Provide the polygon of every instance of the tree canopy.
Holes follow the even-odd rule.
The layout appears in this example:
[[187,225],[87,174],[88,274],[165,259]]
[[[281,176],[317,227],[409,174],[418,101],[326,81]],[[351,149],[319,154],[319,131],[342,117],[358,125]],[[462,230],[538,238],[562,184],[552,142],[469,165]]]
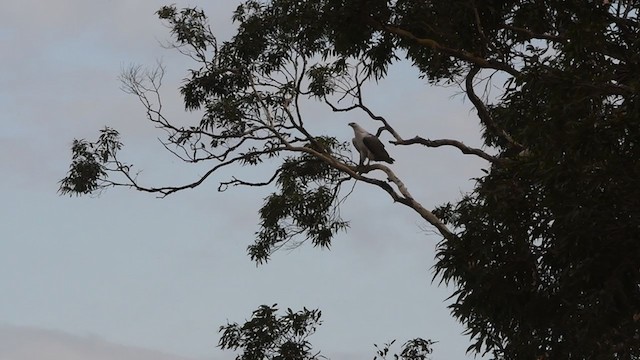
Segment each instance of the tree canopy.
[[[640,68],[640,2],[580,0],[517,1],[325,0],[247,0],[232,14],[238,30],[230,40],[219,43],[201,9],[164,6],[156,14],[170,26],[176,48],[195,62],[180,90],[186,109],[203,114],[198,124],[187,125],[165,118],[158,92],[164,68],[148,71],[133,67],[122,74],[124,89],[138,97],[146,109],[148,120],[167,132],[164,147],[186,162],[211,164],[209,171],[189,184],[153,187],[139,183],[131,166],[119,157],[120,142],[117,130],[105,128],[97,141],[75,140],[71,168],[61,183],[62,194],[85,194],[118,185],[165,196],[200,185],[220,169],[238,166],[260,166],[276,160],[279,165],[266,179],[231,179],[220,184],[220,191],[235,186],[270,186],[275,189],[260,209],[260,230],[248,250],[251,258],[261,264],[283,245],[309,240],[314,246],[329,247],[334,235],[348,226],[338,210],[345,197],[342,187],[355,181],[375,187],[431,224],[443,237],[437,248],[435,279],[455,286],[451,314],[464,324],[473,341],[468,350],[502,359],[640,359],[640,110],[639,96]],[[455,147],[466,156],[477,156],[487,161],[487,169],[477,177],[473,192],[429,211],[410,192],[390,166],[375,163],[361,166],[351,160],[351,146],[328,134],[311,133],[301,102],[317,101],[335,112],[363,111],[380,127],[377,134],[388,133],[394,146]],[[393,121],[377,114],[363,96],[362,87],[386,77],[389,67],[404,59],[410,62],[431,85],[459,84],[476,111],[485,147],[474,149],[455,139],[430,139],[398,133]],[[503,89],[495,100],[479,90],[488,83]]]

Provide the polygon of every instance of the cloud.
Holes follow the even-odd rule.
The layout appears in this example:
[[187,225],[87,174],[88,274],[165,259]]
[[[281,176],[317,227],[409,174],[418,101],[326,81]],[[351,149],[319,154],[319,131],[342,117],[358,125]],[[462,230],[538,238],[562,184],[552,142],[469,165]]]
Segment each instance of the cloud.
[[5,325],[0,325],[0,359],[15,360],[144,360],[193,360],[195,359],[160,352],[152,350],[110,343],[97,337],[81,337],[58,331],[26,327],[20,327]]

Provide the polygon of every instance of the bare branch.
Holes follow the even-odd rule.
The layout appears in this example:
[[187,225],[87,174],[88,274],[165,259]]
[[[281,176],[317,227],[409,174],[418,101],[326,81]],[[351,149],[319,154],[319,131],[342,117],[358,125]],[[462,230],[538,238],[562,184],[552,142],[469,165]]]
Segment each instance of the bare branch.
[[165,197],[176,192],[187,189],[194,188],[198,186],[219,169],[234,163],[245,161],[249,157],[269,154],[278,151],[286,150],[286,148],[275,148],[267,150],[261,151],[256,151],[245,153],[223,162],[217,164],[210,169],[196,181],[179,186],[153,187],[146,187],[139,184],[134,177],[129,172],[129,166],[121,163],[114,157],[114,161],[117,165],[116,171],[124,175],[128,183],[111,183],[112,186],[118,186],[131,187],[140,191],[152,193],[159,193],[161,198]]
[[450,240],[456,237],[455,236],[442,221],[429,210],[425,208],[417,201],[412,196],[404,184],[395,174],[395,173],[386,166],[381,164],[374,164],[367,167],[369,167],[383,171],[387,176],[389,181],[395,184],[402,195],[402,197],[394,197],[395,200],[411,208],[419,214],[424,219],[432,225],[439,231],[441,235]]
[[399,141],[391,141],[392,144],[397,145],[408,145],[419,144],[430,147],[452,146],[458,148],[462,153],[471,155],[475,155],[480,157],[490,162],[495,163],[499,163],[502,161],[494,156],[488,154],[480,149],[474,148],[469,147],[463,143],[457,140],[449,139],[429,140],[418,136],[414,136],[416,137],[410,139]]
[[[363,103],[360,90],[358,92],[359,95],[357,99],[357,103],[348,107],[341,108],[336,106],[327,99],[325,97],[325,103],[331,108],[333,112],[347,112],[351,111],[355,109],[360,109],[364,111],[371,119],[382,122],[383,126],[378,129],[375,136],[380,136],[383,131],[386,130],[398,141],[403,141],[402,137],[397,132],[383,116],[377,115]],[[357,86],[360,88],[361,84]]]
[[239,179],[235,177],[232,177],[232,180],[219,183],[218,192],[223,192],[227,190],[229,186],[242,186],[259,187],[268,185],[272,183],[276,179],[278,175],[282,170],[282,168],[278,168],[268,180],[263,182],[252,182]]

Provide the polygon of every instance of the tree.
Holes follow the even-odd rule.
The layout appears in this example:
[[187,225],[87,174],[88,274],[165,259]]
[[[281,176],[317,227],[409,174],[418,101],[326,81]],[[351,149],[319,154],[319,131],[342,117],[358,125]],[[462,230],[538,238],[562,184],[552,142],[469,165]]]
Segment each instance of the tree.
[[[252,318],[241,325],[235,323],[221,326],[219,331],[223,333],[218,345],[223,349],[237,350],[242,349],[236,360],[253,360],[257,359],[280,360],[317,360],[324,357],[318,352],[313,353],[310,342],[306,339],[315,332],[316,326],[320,325],[321,311],[305,309],[297,312],[287,309],[286,314],[282,316],[277,316],[277,303],[271,306],[263,305],[253,312]],[[432,351],[431,347],[433,341],[417,338],[404,343],[400,354],[394,354],[395,360],[427,360]],[[390,348],[394,344],[394,340],[381,348],[377,347],[375,359],[379,358],[383,360],[387,358]]]
[[294,313],[291,309],[287,309],[286,315],[277,318],[277,304],[270,306],[263,305],[253,313],[252,319],[241,326],[236,323],[228,324],[219,328],[223,334],[218,345],[223,349],[229,349],[236,350],[242,347],[242,354],[237,357],[238,360],[267,359],[305,359],[314,360],[319,359],[319,354],[311,352],[311,346],[307,339],[315,330],[316,326],[320,324],[321,311],[304,309]]
[[[196,61],[181,91],[186,109],[203,112],[201,122],[184,128],[163,117],[158,92],[163,69],[147,72],[135,67],[122,75],[125,89],[141,99],[150,121],[168,132],[165,147],[186,162],[211,162],[210,171],[187,185],[148,187],[138,183],[130,165],[118,158],[120,144],[116,130],[106,128],[96,142],[74,141],[72,165],[59,190],[64,194],[86,194],[106,187],[123,186],[164,196],[200,185],[219,169],[236,165],[257,166],[280,159],[270,178],[254,180],[234,178],[220,184],[220,191],[232,186],[274,186],[276,190],[260,209],[261,229],[248,255],[260,264],[282,245],[310,240],[314,246],[328,247],[333,236],[348,225],[336,212],[344,198],[342,185],[355,181],[378,187],[396,202],[412,209],[443,236],[437,247],[436,279],[455,285],[451,314],[465,325],[473,341],[469,351],[491,354],[495,359],[640,359],[640,188],[640,126],[639,81],[640,68],[639,3],[635,1],[527,1],[309,0],[246,1],[232,15],[239,28],[233,39],[219,44],[201,10],[164,7],[157,14],[170,25],[176,49]],[[377,163],[359,166],[350,159],[350,146],[327,134],[311,133],[300,105],[308,99],[323,103],[335,112],[362,111],[380,125],[377,135],[388,132],[395,146],[453,147],[488,161],[487,170],[477,178],[475,188],[461,199],[429,211],[415,199],[390,167]],[[389,67],[404,57],[433,85],[458,83],[476,110],[486,148],[472,148],[457,140],[405,137],[393,128],[394,121],[378,115],[366,102],[361,87],[385,77]],[[502,94],[494,100],[477,90],[488,84],[502,87]]]

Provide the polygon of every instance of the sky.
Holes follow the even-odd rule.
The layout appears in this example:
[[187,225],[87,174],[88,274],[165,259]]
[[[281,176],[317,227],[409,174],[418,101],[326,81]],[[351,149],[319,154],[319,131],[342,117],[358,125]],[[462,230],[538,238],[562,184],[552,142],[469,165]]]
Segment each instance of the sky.
[[[144,120],[144,111],[135,98],[121,91],[117,75],[130,64],[152,65],[160,59],[168,70],[162,93],[167,114],[178,122],[196,115],[184,113],[178,89],[191,64],[187,58],[161,45],[170,39],[169,30],[153,15],[166,1],[88,0],[24,0],[5,3],[0,14],[0,164],[0,360],[63,360],[232,359],[235,354],[217,349],[218,328],[228,322],[243,322],[259,305],[278,303],[283,309],[321,308],[324,322],[310,341],[330,359],[372,358],[375,344],[421,337],[436,341],[434,359],[467,359],[468,338],[446,309],[452,289],[432,282],[435,247],[440,238],[416,213],[396,203],[378,189],[359,183],[340,212],[350,223],[350,229],[336,237],[329,251],[307,245],[277,253],[268,264],[257,267],[245,253],[258,228],[258,209],[272,189],[238,188],[218,193],[217,184],[232,177],[238,169],[228,169],[197,188],[162,199],[124,189],[110,189],[97,196],[74,198],[58,196],[58,182],[65,174],[70,161],[70,146],[74,138],[94,139],[101,128],[108,125],[120,131],[125,147],[121,154],[143,171],[139,179],[146,185],[179,184],[197,178],[207,167],[188,167],[164,151],[157,139],[162,134]],[[404,137],[455,138],[475,147],[481,145],[476,115],[456,87],[434,88],[419,78],[411,67],[403,63],[391,68],[389,79],[367,89],[366,98],[373,110],[387,118]],[[396,161],[392,168],[427,209],[458,198],[471,188],[485,162],[450,149],[387,146]],[[353,132],[346,124],[352,120],[373,131],[378,127],[361,113],[333,114],[327,111],[310,113],[308,120],[314,130],[349,142]],[[234,32],[230,17],[238,1],[206,1],[176,2],[176,7],[199,6],[207,12],[214,32],[224,41]]]

